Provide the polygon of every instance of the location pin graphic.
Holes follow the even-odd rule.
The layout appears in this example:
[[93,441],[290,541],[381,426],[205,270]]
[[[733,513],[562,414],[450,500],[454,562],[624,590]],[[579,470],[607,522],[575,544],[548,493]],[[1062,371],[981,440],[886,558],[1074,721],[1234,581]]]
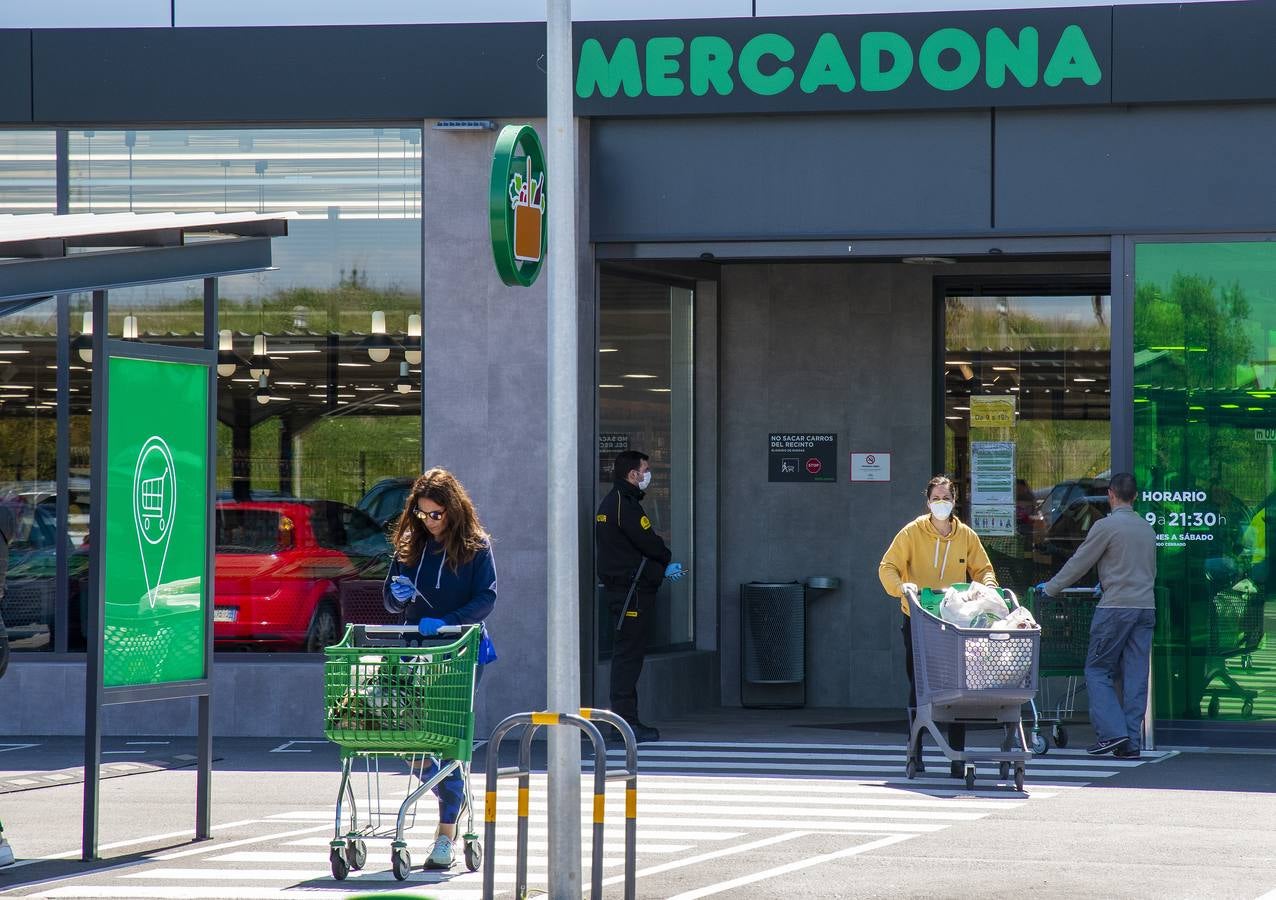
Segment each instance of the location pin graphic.
[[161,437],[152,435],[143,445],[138,455],[133,484],[133,513],[149,607],[154,610],[172,535],[176,505],[176,484],[172,454],[167,444]]

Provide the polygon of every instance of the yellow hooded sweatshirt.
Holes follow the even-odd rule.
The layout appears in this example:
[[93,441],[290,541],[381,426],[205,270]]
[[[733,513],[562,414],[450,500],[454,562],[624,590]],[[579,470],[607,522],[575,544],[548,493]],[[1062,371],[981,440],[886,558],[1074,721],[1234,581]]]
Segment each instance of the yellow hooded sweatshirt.
[[899,597],[904,614],[909,615],[909,606],[900,586],[905,582],[912,582],[922,589],[941,590],[957,582],[981,582],[994,587],[997,583],[994,570],[977,534],[954,516],[951,520],[954,527],[947,536],[939,535],[928,513],[910,522],[899,531],[879,564],[879,578],[888,595]]

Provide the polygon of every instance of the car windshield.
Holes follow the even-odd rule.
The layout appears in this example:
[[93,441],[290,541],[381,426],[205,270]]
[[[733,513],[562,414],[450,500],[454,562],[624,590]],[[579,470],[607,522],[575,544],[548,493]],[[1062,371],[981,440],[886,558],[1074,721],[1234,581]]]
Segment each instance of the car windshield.
[[271,510],[250,510],[218,509],[217,517],[216,549],[218,553],[271,553],[279,550],[279,513]]

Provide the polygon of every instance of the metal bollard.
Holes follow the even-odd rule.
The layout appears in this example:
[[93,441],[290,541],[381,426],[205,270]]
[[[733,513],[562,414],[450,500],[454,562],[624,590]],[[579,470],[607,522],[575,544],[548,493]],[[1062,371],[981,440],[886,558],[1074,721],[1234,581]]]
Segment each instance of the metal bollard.
[[[499,777],[518,777],[516,848],[516,879],[514,896],[520,900],[526,897],[529,804],[532,740],[541,726],[572,725],[589,736],[595,751],[591,880],[591,898],[602,900],[606,781],[626,780],[625,900],[634,900],[636,893],[636,871],[637,748],[632,730],[624,720],[610,711],[582,708],[579,715],[544,712],[516,713],[501,721],[493,731],[487,747],[487,770],[484,817],[485,823],[483,877],[483,899],[491,900],[495,892],[495,862],[497,787]],[[626,749],[626,769],[608,771],[606,745],[598,728],[591,719],[609,724],[621,733]],[[524,728],[520,738],[518,766],[499,768],[499,748],[509,732],[520,725]]]

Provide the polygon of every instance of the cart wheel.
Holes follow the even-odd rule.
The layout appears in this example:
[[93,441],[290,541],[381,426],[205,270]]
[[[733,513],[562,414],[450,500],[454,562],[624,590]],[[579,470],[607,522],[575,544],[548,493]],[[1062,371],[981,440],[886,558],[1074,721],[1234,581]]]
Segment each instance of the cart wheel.
[[1024,788],[1025,772],[1024,766],[1020,765],[1015,767],[1014,778],[1014,787],[1017,792],[1022,792]]
[[394,877],[398,880],[402,881],[407,879],[411,870],[411,861],[409,851],[405,848],[399,848],[392,851],[392,869]]
[[1061,725],[1056,725],[1053,734],[1056,746],[1060,749],[1066,748],[1068,744],[1069,738],[1067,729]]
[[968,790],[973,790],[975,783],[975,768],[972,764],[965,768],[965,785]]
[[[1034,733],[1031,738],[1031,750],[1036,755],[1044,755],[1049,751],[1048,742],[1046,737],[1039,733]],[[1007,776],[1003,775],[1003,778]]]
[[351,871],[360,871],[365,866],[367,854],[366,845],[362,840],[353,840],[347,845],[345,857]]
[[1216,694],[1211,699],[1208,705],[1208,716],[1211,718],[1215,718],[1219,715],[1220,703],[1219,698]]
[[1241,712],[1243,717],[1249,717],[1253,715],[1254,703],[1252,699],[1246,699],[1243,703]]
[[346,859],[341,850],[334,848],[330,852],[330,865],[333,877],[339,881],[345,880],[350,870],[349,866]]
[[473,872],[477,871],[480,867],[482,863],[482,845],[478,840],[466,841],[464,847],[464,853],[465,863],[468,871]]
[[909,757],[906,763],[906,775],[907,779],[911,780],[915,778],[917,773],[917,768],[916,761],[911,757]]

